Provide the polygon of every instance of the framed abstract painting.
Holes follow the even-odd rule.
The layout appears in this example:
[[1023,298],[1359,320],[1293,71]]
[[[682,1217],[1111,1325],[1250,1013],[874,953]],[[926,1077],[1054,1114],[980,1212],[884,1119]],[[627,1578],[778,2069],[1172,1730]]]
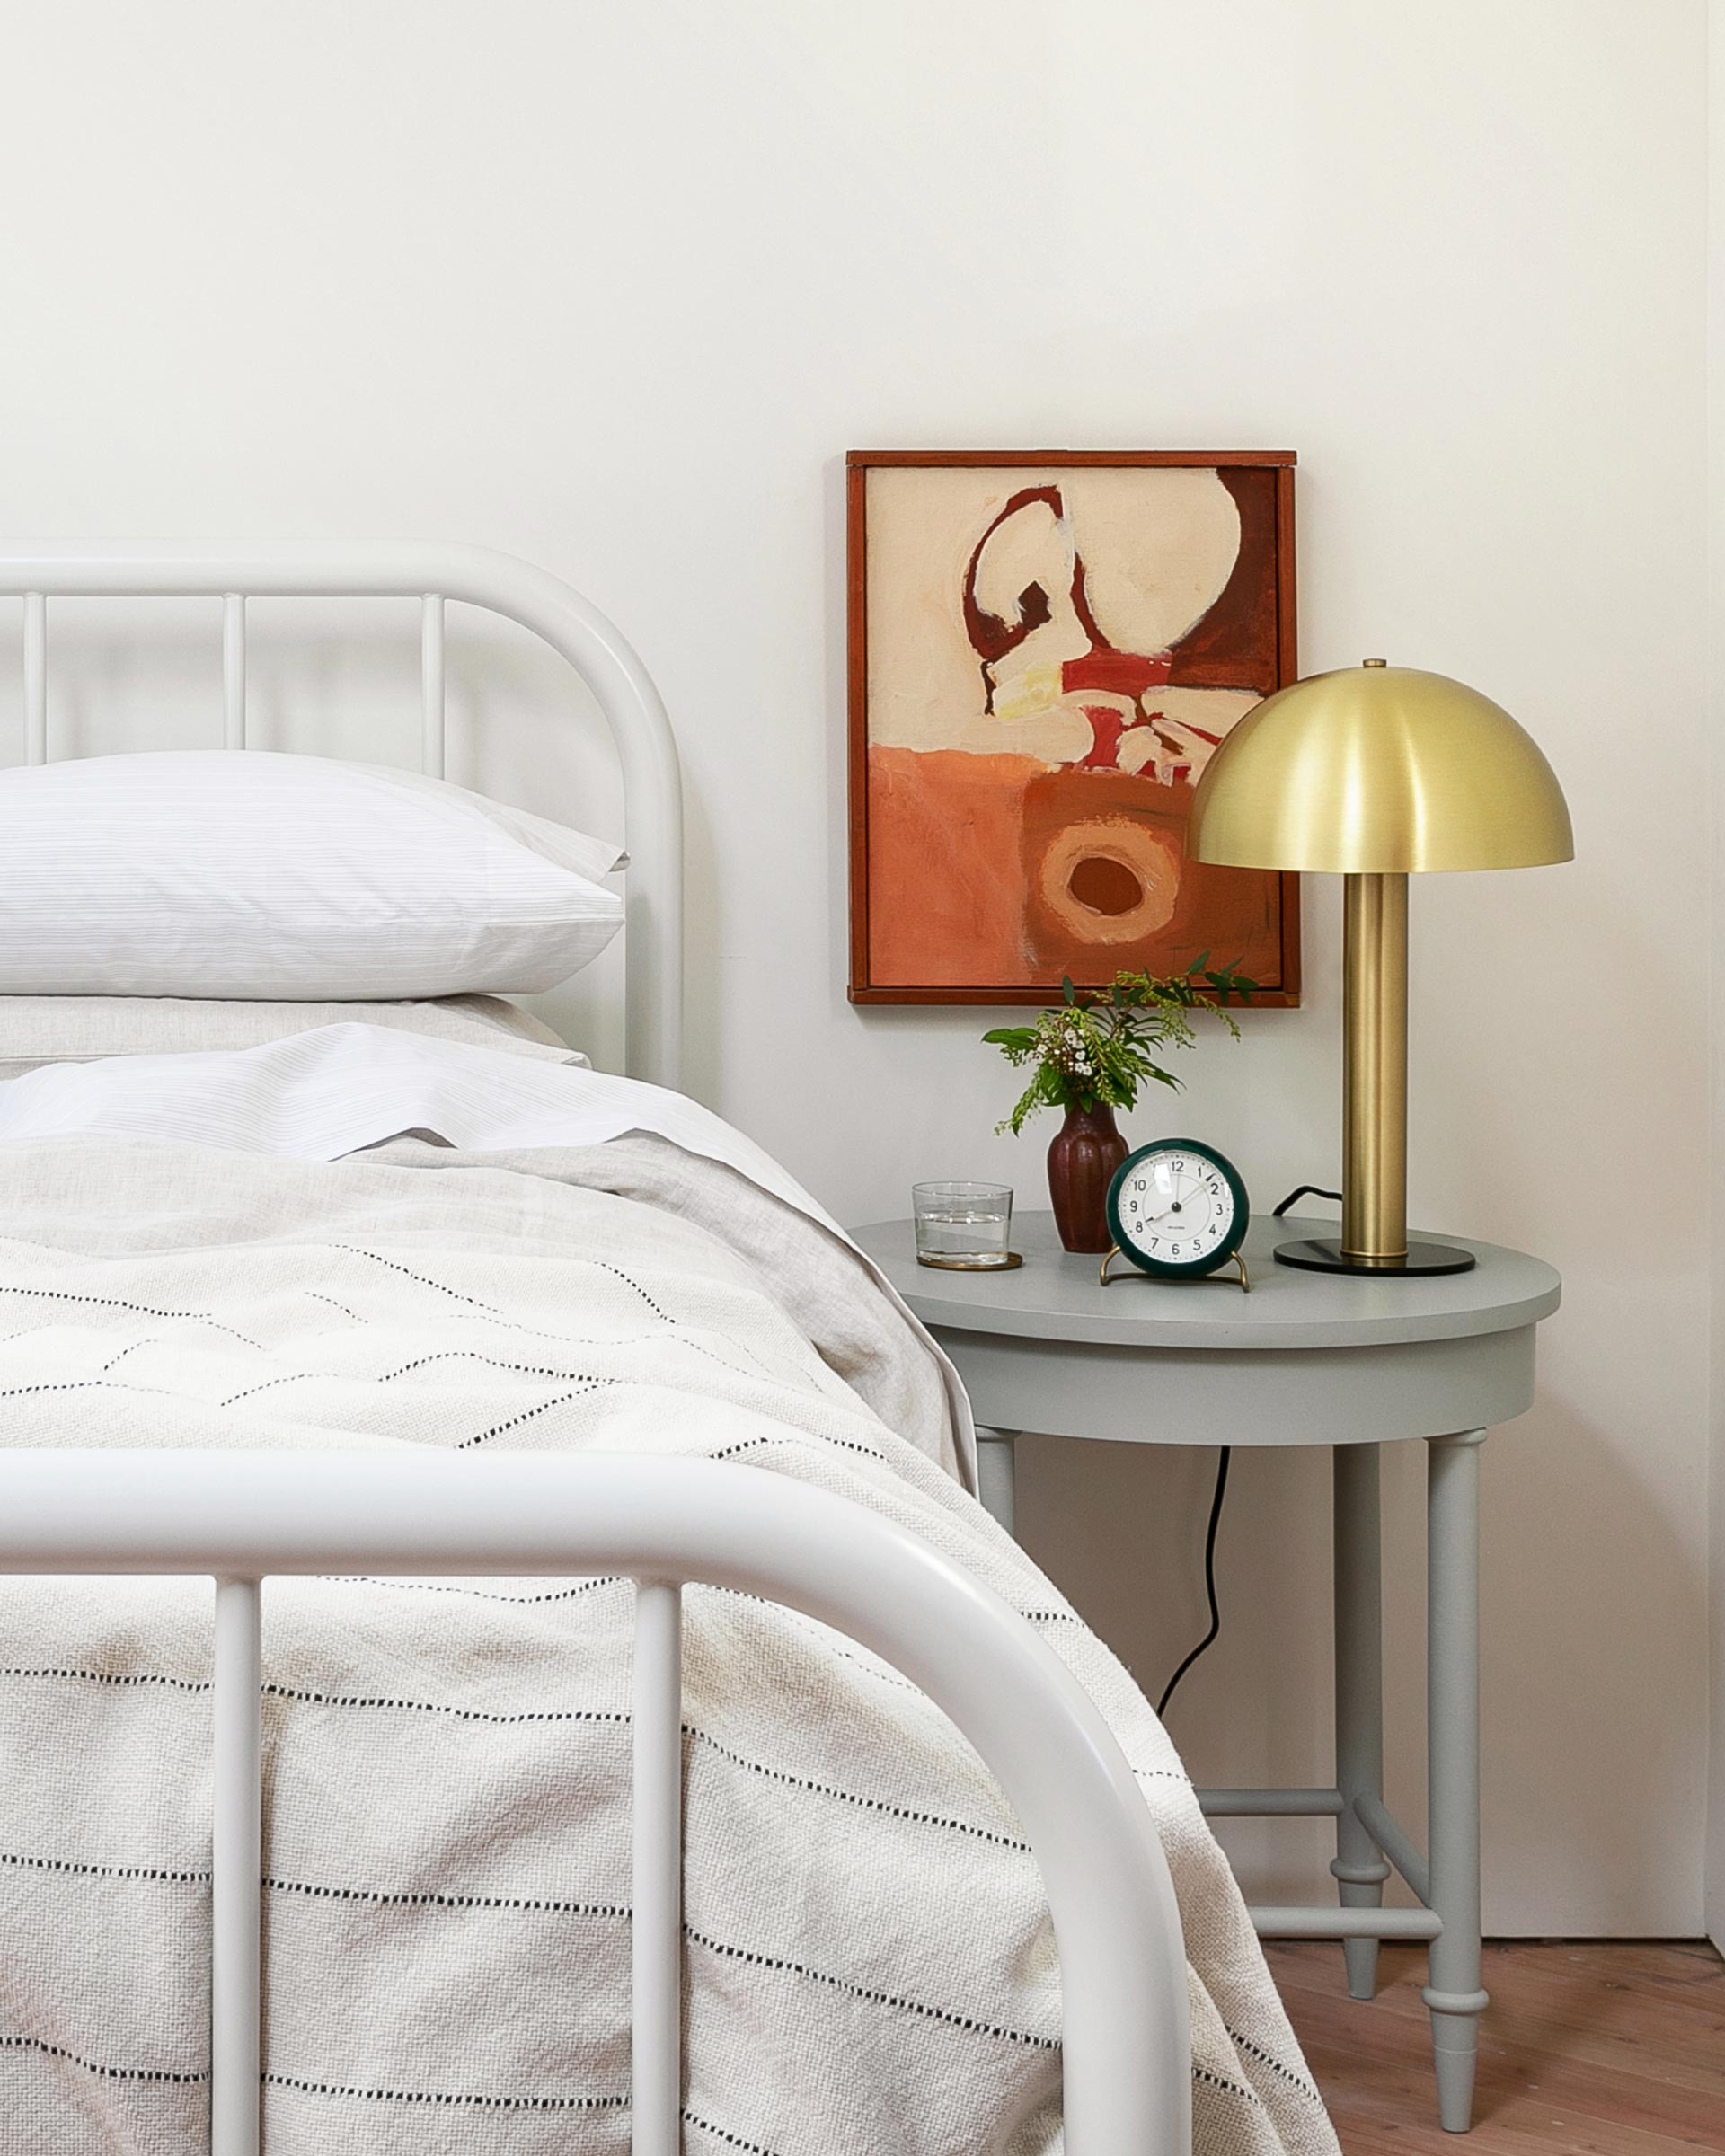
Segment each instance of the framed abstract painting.
[[1176,973],[1204,955],[1260,983],[1257,1003],[1295,1004],[1299,992],[1298,877],[1202,865],[1188,858],[1183,838],[1194,786],[1215,747],[1254,702],[1296,677],[1292,452],[850,452],[848,471],[851,928],[851,999],[860,1003],[1043,1003],[1063,981],[1102,985],[1123,968]]

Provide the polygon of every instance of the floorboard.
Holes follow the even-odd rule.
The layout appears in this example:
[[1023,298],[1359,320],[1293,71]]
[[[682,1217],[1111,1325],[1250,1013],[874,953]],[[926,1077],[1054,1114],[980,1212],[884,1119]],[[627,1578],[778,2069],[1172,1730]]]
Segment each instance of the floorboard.
[[1348,1999],[1339,1947],[1278,1943],[1266,1952],[1312,2068],[1331,2106],[1345,2156],[1725,2156],[1725,1962],[1706,1944],[1630,1942],[1488,1944],[1484,1982],[1493,1999],[1482,2028],[1475,2128],[1466,2139],[1445,2134],[1437,2125],[1427,2012],[1420,1998],[1426,1962],[1417,1947],[1385,1947],[1381,1955],[1378,1995],[1369,2004]]

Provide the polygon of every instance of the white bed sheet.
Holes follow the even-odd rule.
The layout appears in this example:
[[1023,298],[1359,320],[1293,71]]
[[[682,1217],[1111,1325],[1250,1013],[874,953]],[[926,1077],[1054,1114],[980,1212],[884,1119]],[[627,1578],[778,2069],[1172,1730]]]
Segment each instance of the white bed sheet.
[[[49,1066],[0,1085],[0,1146],[63,1137],[154,1139],[264,1156],[331,1162],[411,1134],[472,1153],[601,1145],[632,1132],[645,1132],[730,1170],[856,1249],[836,1221],[764,1148],[685,1094],[576,1065],[351,1021],[331,1024],[244,1050],[111,1058],[89,1065]],[[977,1487],[976,1430],[967,1398],[953,1366],[871,1259],[857,1252],[878,1286],[938,1365],[947,1396],[960,1478],[973,1495]]]
[[685,1094],[551,1059],[528,1059],[466,1043],[401,1032],[366,1022],[339,1022],[242,1050],[117,1057],[89,1065],[49,1066],[0,1086],[0,1144],[64,1136],[155,1138],[268,1156],[330,1162],[412,1132],[473,1152],[598,1144],[633,1130],[647,1130],[727,1166],[838,1234],[843,1233],[824,1208],[761,1147]]

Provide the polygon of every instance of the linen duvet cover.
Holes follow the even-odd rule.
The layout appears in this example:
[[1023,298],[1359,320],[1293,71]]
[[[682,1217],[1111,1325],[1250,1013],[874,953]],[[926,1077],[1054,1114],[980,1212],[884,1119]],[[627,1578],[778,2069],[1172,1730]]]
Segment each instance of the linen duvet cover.
[[[1091,1691],[1124,1746],[1170,1858],[1191,1965],[1196,2146],[1208,2156],[1318,2155],[1337,2146],[1233,1884],[1170,1742],[1126,1672],[961,1487],[971,1436],[943,1358],[809,1198],[742,1138],[673,1094],[491,1050],[341,1027],[260,1049],[49,1070],[0,1087],[0,1434],[9,1445],[618,1450],[692,1454],[809,1482],[887,1515],[965,1565],[1032,1621]],[[265,1586],[265,2142],[270,2156],[592,2156],[627,2150],[631,1585],[569,1581],[280,1579]],[[686,1615],[687,2147],[694,2156],[1046,2156],[1059,2147],[1059,1976],[1036,1869],[1003,1796],[942,1714],[880,1661],[809,1621],[737,1594],[691,1587]],[[0,2145],[12,2156],[202,2156],[207,2136],[209,1594],[207,1581],[0,1580]]]

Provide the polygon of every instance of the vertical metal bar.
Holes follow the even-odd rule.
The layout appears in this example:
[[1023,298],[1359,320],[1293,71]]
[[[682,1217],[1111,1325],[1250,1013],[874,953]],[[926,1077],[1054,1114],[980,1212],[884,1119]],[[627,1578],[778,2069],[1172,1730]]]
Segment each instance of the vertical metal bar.
[[223,596],[223,650],[224,747],[242,750],[246,745],[246,636],[245,599],[242,594],[228,592]]
[[[1354,1807],[1360,1797],[1381,1800],[1383,1793],[1383,1727],[1380,1454],[1377,1445],[1337,1445],[1333,1449],[1333,1594],[1337,1784],[1342,1802],[1337,1823],[1337,1855],[1331,1866],[1343,1909],[1379,1909],[1390,1869]],[[1349,1996],[1367,2000],[1374,1995],[1378,1956],[1377,1940],[1361,1937],[1345,1940],[1344,1954]]]
[[261,1586],[253,1579],[219,1578],[216,1586],[213,1704],[214,1778],[212,1870],[211,2156],[259,2156],[261,2135]]
[[24,597],[23,675],[27,764],[42,764],[48,760],[47,738],[47,627],[46,594],[31,591]]
[[445,772],[445,671],[444,600],[440,594],[429,593],[423,595],[421,625],[422,771],[428,775],[441,778]]
[[1408,876],[1404,873],[1349,874],[1344,879],[1343,1254],[1367,1262],[1406,1258],[1406,1139],[1408,1020]]
[[682,1873],[681,1591],[677,1585],[643,1582],[637,1586],[633,1677],[632,2156],[677,2156],[681,2146]]

